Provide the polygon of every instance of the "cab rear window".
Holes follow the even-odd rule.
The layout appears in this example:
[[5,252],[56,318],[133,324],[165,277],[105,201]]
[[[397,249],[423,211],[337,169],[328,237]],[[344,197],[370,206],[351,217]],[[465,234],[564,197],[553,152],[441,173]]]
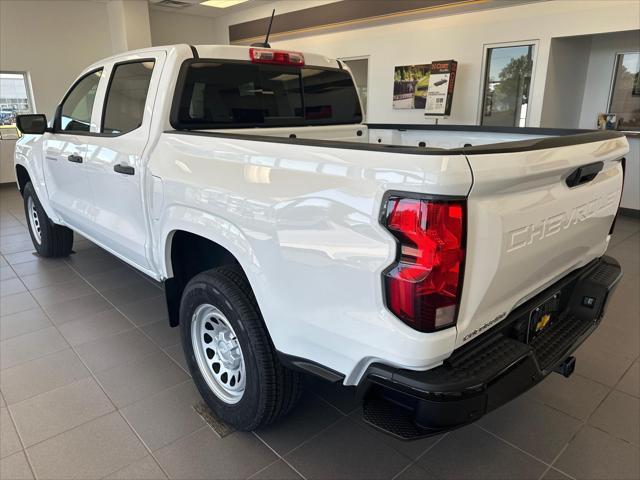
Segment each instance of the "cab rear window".
[[173,106],[171,122],[174,128],[197,129],[259,127],[270,127],[294,125],[323,125],[357,123],[362,122],[362,114],[355,86],[350,75],[345,70],[258,64],[244,62],[218,62],[205,60],[185,64],[182,69]]

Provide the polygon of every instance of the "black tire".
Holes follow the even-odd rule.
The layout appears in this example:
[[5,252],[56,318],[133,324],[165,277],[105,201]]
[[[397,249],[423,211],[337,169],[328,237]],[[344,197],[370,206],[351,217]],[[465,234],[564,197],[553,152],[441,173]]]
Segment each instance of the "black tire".
[[[23,198],[26,218],[29,231],[33,244],[38,254],[43,257],[66,257],[71,253],[73,245],[73,231],[66,227],[53,223],[44,210],[36,194],[31,181],[25,185],[23,192]],[[33,203],[33,207],[37,215],[37,222],[40,230],[39,241],[37,233],[33,231],[34,227],[33,223],[30,219],[30,199]]]
[[[180,317],[181,337],[186,358],[193,379],[200,393],[207,404],[220,419],[237,430],[251,431],[275,421],[289,413],[297,403],[302,391],[302,374],[283,367],[279,361],[250,286],[243,273],[233,268],[218,267],[195,276],[187,285],[181,298]],[[235,332],[243,354],[246,370],[245,389],[240,400],[232,405],[220,399],[209,386],[198,365],[192,341],[192,322],[194,313],[203,303],[212,305],[223,313]]]

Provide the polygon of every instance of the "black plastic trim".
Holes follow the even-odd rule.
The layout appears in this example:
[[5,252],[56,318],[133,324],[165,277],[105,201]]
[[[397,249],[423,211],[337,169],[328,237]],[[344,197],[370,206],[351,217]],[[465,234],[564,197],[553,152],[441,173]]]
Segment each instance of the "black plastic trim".
[[287,368],[316,376],[332,383],[342,383],[345,377],[344,375],[338,372],[316,362],[300,357],[283,353],[277,350],[276,352],[278,356],[280,363]]
[[[407,370],[376,363],[369,366],[358,388],[358,394],[365,396],[365,420],[382,430],[402,438],[418,438],[453,429],[476,420],[486,413],[511,400],[536,384],[559,367],[584,342],[600,323],[611,295],[622,277],[620,263],[610,257],[604,256],[572,272],[515,310],[499,324],[457,350],[439,367],[425,371]],[[552,324],[546,341],[539,337],[528,343],[517,337],[510,336],[505,330],[528,318],[528,312],[544,298],[560,287],[567,287],[568,302],[563,313],[566,323]],[[595,293],[597,300],[595,306],[584,306],[583,297]],[[400,405],[397,418],[385,401]],[[566,326],[570,327],[570,336],[565,336]],[[402,432],[411,432],[404,437]],[[573,328],[571,322],[579,328]],[[381,403],[377,399],[386,399]]]
[[118,173],[126,175],[134,175],[135,173],[135,168],[131,166],[127,165],[118,164],[114,165],[113,170],[117,173]]
[[[171,134],[201,136],[217,138],[232,139],[248,141],[276,143],[317,147],[345,149],[350,150],[361,150],[392,153],[390,152],[419,155],[438,155],[449,154],[449,151],[444,149],[419,149],[414,147],[374,144],[341,141],[280,137],[276,137],[263,135],[228,133],[217,131],[187,130],[168,130],[163,133]],[[351,124],[355,127],[360,124]],[[296,128],[301,126],[291,126]]]
[[449,154],[461,154],[468,155],[521,152],[563,147],[602,141],[625,137],[624,133],[611,130],[585,130],[567,129],[504,127],[468,125],[419,125],[397,124],[366,124],[371,129],[421,130],[442,131],[458,131],[519,134],[538,135],[554,135],[550,137],[527,139],[443,150]]
[[579,167],[570,174],[565,180],[566,185],[570,188],[576,187],[592,181],[604,167],[604,162],[600,161],[584,165]]
[[403,124],[381,123],[365,123],[371,129],[417,130],[446,131],[465,131],[495,133],[529,134],[542,135],[550,135],[559,136],[593,132],[598,130],[582,129],[548,128],[544,127],[520,127],[498,126],[476,125],[450,124]]
[[195,59],[200,59],[199,54],[195,46],[193,45],[189,45],[190,48],[192,52],[194,60]]
[[[563,136],[521,140],[516,141],[449,149],[432,147],[426,148],[419,147],[329,140],[275,137],[264,135],[229,133],[218,131],[179,129],[173,130],[168,130],[164,133],[191,135],[264,142],[333,148],[419,155],[466,155],[508,153],[530,151],[570,146],[603,141],[624,137],[624,133],[607,130],[596,130],[585,133],[573,134],[571,130]],[[470,126],[459,126],[453,129],[451,125],[439,126],[442,131],[475,131],[479,128],[500,133],[501,130],[488,130],[484,127]],[[406,129],[404,125],[383,125],[368,128],[387,128]],[[420,125],[415,129],[438,130],[434,128],[425,129],[421,127],[436,127],[432,125],[424,126]],[[302,125],[282,125],[294,128],[304,127]],[[357,126],[362,124],[339,124],[343,126],[351,125]],[[174,93],[174,104],[172,108],[172,115],[176,102]],[[530,134],[532,129],[522,129]],[[321,125],[304,125],[305,127]],[[257,129],[245,128],[249,131]],[[224,130],[217,127],[215,130]]]

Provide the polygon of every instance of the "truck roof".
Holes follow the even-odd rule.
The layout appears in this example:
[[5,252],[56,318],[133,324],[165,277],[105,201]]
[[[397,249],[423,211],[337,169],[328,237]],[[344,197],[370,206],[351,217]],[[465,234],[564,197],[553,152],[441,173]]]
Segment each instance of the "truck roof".
[[[178,58],[184,57],[187,58],[193,58],[192,46],[201,58],[205,58],[227,60],[250,60],[249,54],[250,46],[223,45],[201,45],[176,44],[172,45],[157,46],[128,51],[99,60],[86,68],[85,71],[93,69],[108,62],[115,61],[119,61],[134,60],[152,52],[165,51],[169,57],[173,52]],[[342,68],[342,65],[336,59],[332,59],[319,54],[297,51],[304,55],[305,65],[333,68]],[[281,50],[275,48],[272,50]]]

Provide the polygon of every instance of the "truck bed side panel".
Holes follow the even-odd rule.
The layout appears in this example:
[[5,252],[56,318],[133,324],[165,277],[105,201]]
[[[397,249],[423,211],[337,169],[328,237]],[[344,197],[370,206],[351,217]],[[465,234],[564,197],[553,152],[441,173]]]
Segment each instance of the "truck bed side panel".
[[150,164],[151,174],[163,179],[164,205],[160,219],[153,222],[154,242],[160,245],[157,262],[165,262],[164,241],[176,228],[188,228],[224,246],[236,256],[249,278],[276,348],[285,353],[310,359],[347,375],[346,383],[353,383],[368,364],[378,358],[395,365],[423,369],[436,364],[451,353],[456,330],[427,334],[416,332],[392,315],[384,306],[382,295],[382,272],[394,259],[397,250],[393,238],[379,223],[382,196],[389,190],[429,193],[433,195],[466,196],[471,186],[471,173],[464,155],[409,154],[294,144],[190,134],[166,133],[161,136]]

